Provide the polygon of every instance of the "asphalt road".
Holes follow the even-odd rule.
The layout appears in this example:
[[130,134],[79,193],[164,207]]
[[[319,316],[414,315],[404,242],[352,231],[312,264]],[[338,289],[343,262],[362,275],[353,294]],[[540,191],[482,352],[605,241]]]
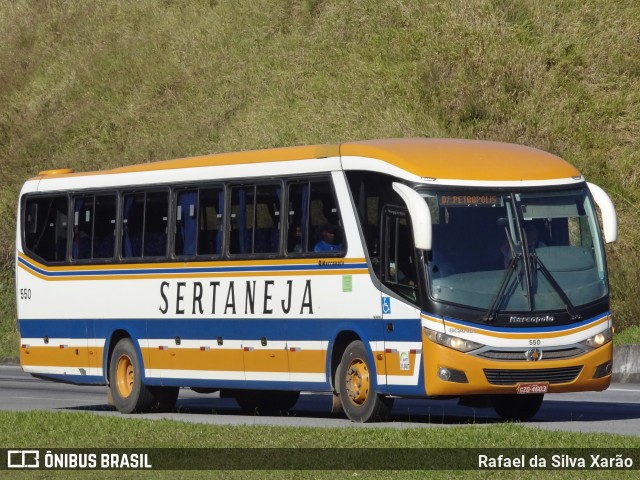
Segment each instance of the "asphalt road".
[[[188,422],[227,425],[271,425],[290,426],[378,428],[382,427],[411,428],[499,423],[500,420],[491,408],[475,408],[459,406],[455,400],[420,400],[396,399],[391,417],[387,423],[358,424],[341,417],[331,415],[331,399],[329,395],[303,394],[294,409],[285,416],[248,416],[243,414],[232,399],[221,399],[215,394],[199,394],[187,389],[182,389],[175,409],[173,413],[134,415],[122,415],[106,404],[106,387],[77,386],[40,380],[25,374],[18,366],[0,366],[0,410],[25,411],[29,410],[84,411],[104,415],[154,419],[169,418]],[[640,432],[640,384],[613,384],[608,391],[565,394],[548,394],[540,411],[533,420],[524,424],[538,428],[587,432],[604,432],[638,436]]]

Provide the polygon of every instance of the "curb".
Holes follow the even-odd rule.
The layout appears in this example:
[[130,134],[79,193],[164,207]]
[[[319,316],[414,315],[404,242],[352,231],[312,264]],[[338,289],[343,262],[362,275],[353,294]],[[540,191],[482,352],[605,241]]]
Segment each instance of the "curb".
[[634,344],[630,345],[613,346],[613,364],[612,381],[618,383],[640,383],[640,345]]

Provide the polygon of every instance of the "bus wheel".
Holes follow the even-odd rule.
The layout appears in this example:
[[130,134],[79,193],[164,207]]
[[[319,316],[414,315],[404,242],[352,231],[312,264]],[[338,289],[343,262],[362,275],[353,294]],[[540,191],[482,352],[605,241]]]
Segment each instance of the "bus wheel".
[[497,414],[502,418],[506,420],[523,421],[532,418],[538,411],[541,406],[543,400],[544,394],[529,394],[525,395],[519,394],[508,394],[504,395],[491,395],[491,401],[492,405]]
[[380,420],[386,418],[392,406],[393,400],[376,393],[373,389],[372,369],[370,367],[366,351],[362,342],[358,340],[350,343],[345,350],[337,370],[337,378],[335,383],[339,386],[338,392],[345,413],[350,420],[358,422],[366,422],[372,420]]
[[138,359],[134,345],[130,338],[123,338],[116,345],[113,351],[109,367],[109,383],[113,401],[117,409],[122,413],[144,412],[150,410],[154,403],[154,396],[151,390],[142,383],[141,365],[139,365]]
[[250,414],[269,414],[286,412],[294,407],[298,400],[300,395],[300,391],[270,391],[248,390],[240,390],[235,393],[236,401],[242,410]]

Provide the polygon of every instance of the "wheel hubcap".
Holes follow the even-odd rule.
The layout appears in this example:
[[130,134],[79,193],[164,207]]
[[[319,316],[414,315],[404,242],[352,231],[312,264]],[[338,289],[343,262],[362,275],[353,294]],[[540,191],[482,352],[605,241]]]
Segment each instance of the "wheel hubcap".
[[353,404],[360,406],[365,403],[369,393],[370,387],[370,381],[368,369],[366,363],[361,359],[357,358],[352,360],[347,369],[345,381],[346,383],[346,392],[348,397]]
[[128,397],[132,393],[135,377],[133,364],[129,356],[123,355],[118,360],[116,371],[116,381],[118,393],[124,398]]

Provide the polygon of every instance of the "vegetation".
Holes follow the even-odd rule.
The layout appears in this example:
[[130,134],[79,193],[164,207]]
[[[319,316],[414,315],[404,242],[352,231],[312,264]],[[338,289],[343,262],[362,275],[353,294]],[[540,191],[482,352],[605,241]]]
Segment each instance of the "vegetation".
[[[127,419],[111,416],[100,416],[88,413],[17,412],[0,412],[0,420],[5,427],[0,432],[0,448],[67,448],[71,449],[84,448],[116,449],[173,448],[287,448],[294,447],[318,449],[331,448],[341,449],[348,455],[346,448],[381,448],[396,449],[396,455],[401,455],[412,448],[501,449],[495,451],[507,455],[511,453],[524,454],[523,449],[537,448],[572,449],[588,449],[581,454],[598,453],[596,449],[613,448],[618,453],[625,454],[623,449],[636,449],[640,447],[640,438],[605,434],[590,434],[540,430],[509,423],[490,426],[436,426],[421,428],[343,428],[339,429],[286,427],[205,425],[164,420]],[[381,478],[430,478],[428,471],[367,471],[367,462],[376,461],[363,455],[340,472],[322,469],[306,471],[217,471],[212,467],[210,472],[194,471],[187,476],[175,471],[129,472],[94,472],[93,478],[140,478],[261,478],[268,477],[305,479],[346,477]],[[472,470],[438,472],[438,478],[457,477],[526,479],[534,475],[538,478],[599,478],[603,472],[581,470],[569,471],[565,469],[550,471],[520,470],[479,472]],[[20,472],[14,478],[70,478],[87,478],[88,472],[51,471]],[[607,477],[636,478],[637,471],[607,471]],[[322,452],[318,452],[315,458],[322,459]],[[168,449],[167,455],[176,454]]]
[[614,345],[625,345],[640,344],[640,326],[635,325],[625,329],[621,332],[614,335]]
[[611,194],[620,215],[620,239],[607,250],[611,269],[612,300],[618,332],[638,323],[640,316],[640,147],[640,3],[630,0],[603,3],[596,0],[517,2],[506,0],[399,1],[395,0],[260,0],[171,2],[159,0],[85,2],[75,1],[40,2],[17,0],[0,5],[0,190],[0,359],[17,356],[13,275],[16,200],[22,182],[42,169],[66,167],[89,170],[213,152],[372,138],[418,136],[478,138],[514,142],[538,147],[564,157]]

